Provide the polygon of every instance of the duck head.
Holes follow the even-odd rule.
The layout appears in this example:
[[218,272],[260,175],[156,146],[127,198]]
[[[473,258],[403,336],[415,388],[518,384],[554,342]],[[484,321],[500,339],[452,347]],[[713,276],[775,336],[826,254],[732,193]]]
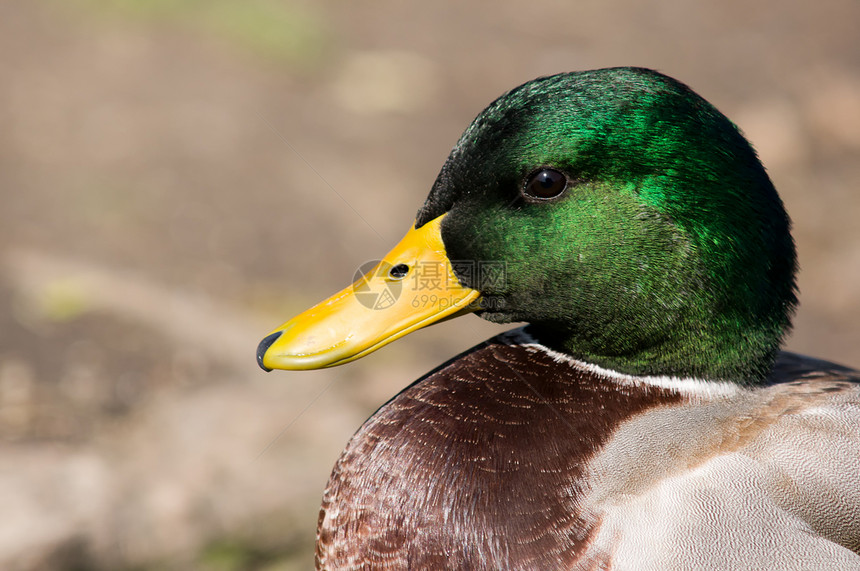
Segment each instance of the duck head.
[[[529,321],[532,334],[544,344],[589,363],[628,374],[682,376],[753,384],[768,374],[796,304],[795,285],[796,256],[785,209],[754,151],[732,122],[686,86],[654,71],[635,68],[614,68],[543,77],[511,90],[489,105],[466,130],[448,158],[407,236],[371,272],[347,289],[284,324],[261,342],[257,357],[264,368],[305,369],[336,365],[358,358],[417,328],[469,311],[495,322]],[[390,304],[377,303],[387,293]]]

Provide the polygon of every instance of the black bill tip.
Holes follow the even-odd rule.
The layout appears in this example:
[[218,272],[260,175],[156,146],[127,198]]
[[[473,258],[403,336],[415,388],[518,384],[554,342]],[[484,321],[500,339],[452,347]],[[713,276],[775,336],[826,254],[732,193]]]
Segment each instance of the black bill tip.
[[272,369],[265,366],[263,359],[266,352],[273,343],[282,335],[283,331],[277,331],[265,337],[259,344],[257,348],[257,361],[259,366],[265,371],[270,372]]

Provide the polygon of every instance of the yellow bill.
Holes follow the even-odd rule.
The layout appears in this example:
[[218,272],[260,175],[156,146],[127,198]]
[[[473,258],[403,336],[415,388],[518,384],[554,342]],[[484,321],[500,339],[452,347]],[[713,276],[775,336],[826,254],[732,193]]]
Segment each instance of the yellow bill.
[[442,242],[440,227],[444,214],[417,229],[411,228],[400,242],[372,269],[350,286],[293,318],[264,338],[258,346],[257,357],[259,365],[265,369],[307,370],[335,366],[358,359],[411,332],[454,315],[478,310],[479,292],[461,285],[454,273]]

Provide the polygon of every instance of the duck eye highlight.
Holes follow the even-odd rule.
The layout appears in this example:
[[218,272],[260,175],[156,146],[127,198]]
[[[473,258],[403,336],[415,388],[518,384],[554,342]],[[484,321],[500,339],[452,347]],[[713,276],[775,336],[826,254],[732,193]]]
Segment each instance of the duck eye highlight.
[[544,168],[536,171],[529,175],[522,192],[528,197],[545,200],[554,198],[562,194],[567,187],[568,183],[567,177],[561,172],[557,170],[548,168]]

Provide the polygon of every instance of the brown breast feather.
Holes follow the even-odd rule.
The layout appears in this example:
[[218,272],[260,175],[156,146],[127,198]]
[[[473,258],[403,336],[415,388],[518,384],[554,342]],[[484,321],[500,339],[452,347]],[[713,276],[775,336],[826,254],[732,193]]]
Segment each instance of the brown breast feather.
[[417,381],[381,408],[353,437],[335,467],[324,495],[318,528],[317,565],[319,569],[608,569],[608,557],[587,550],[601,522],[579,511],[577,501],[582,466],[597,451],[620,423],[644,410],[681,401],[681,395],[667,388],[625,386],[587,370],[559,364],[547,353],[531,347],[509,344],[497,338],[475,348]]
[[[512,342],[513,337],[502,336],[476,347],[420,379],[381,408],[353,437],[335,467],[324,495],[318,527],[317,562],[318,569],[461,569],[480,570],[611,569],[611,553],[599,551],[593,543],[602,522],[581,503],[583,469],[619,429],[629,430],[644,413],[699,399],[670,388],[625,382],[583,368],[559,363],[546,351]],[[680,463],[684,469],[709,456],[733,451],[751,440],[782,416],[821,403],[834,393],[855,394],[860,373],[834,364],[789,353],[780,354],[767,388],[757,392],[742,391],[737,398],[698,405],[736,409],[725,422],[706,428]],[[671,473],[673,464],[661,461],[655,473]],[[647,486],[647,477],[636,486]]]

